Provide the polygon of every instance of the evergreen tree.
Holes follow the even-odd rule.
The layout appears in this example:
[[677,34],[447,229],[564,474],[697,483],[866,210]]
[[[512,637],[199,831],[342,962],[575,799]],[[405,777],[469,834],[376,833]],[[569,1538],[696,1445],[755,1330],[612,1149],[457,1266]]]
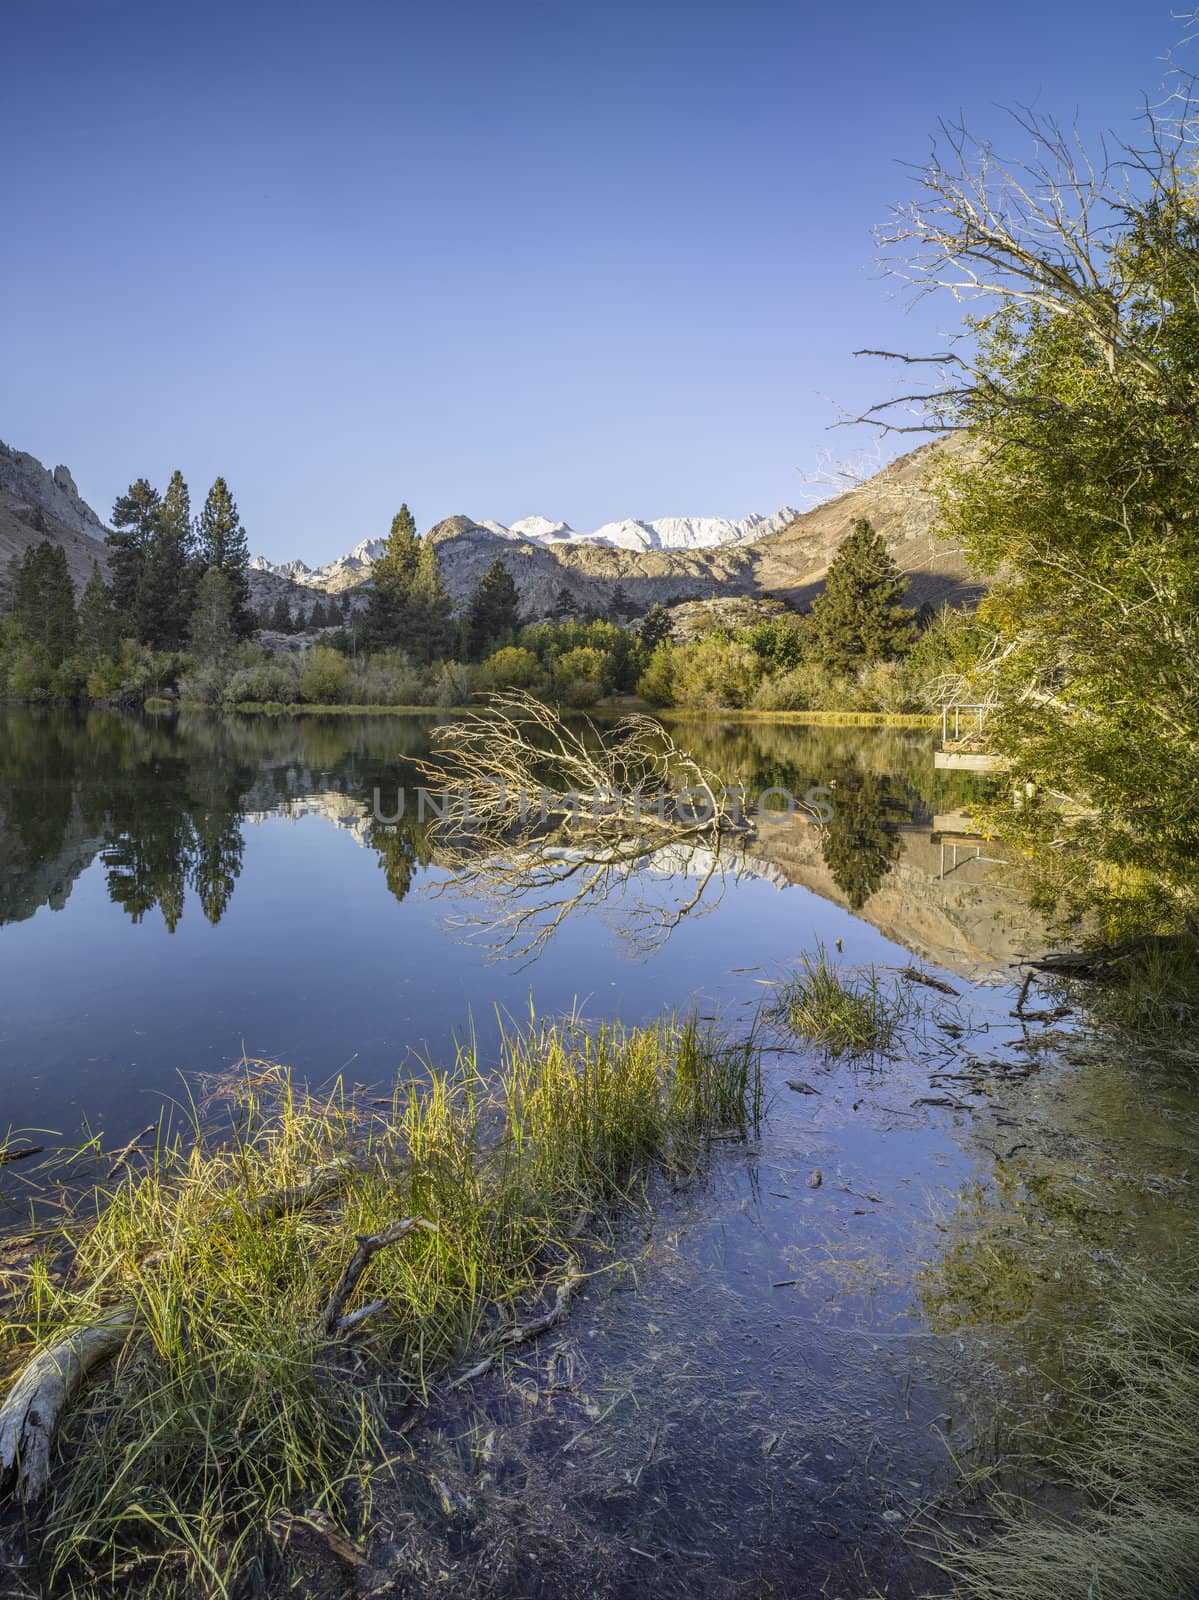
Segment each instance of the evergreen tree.
[[195,574],[193,555],[194,540],[188,488],[179,470],[174,471],[160,504],[145,552],[135,611],[138,637],[156,650],[175,650],[183,647],[194,602]]
[[285,633],[290,633],[293,628],[292,614],[286,596],[281,593],[276,601],[272,612],[269,626],[275,630]]
[[886,549],[885,542],[866,519],[858,519],[828,569],[824,593],[814,601],[811,614],[811,638],[814,655],[828,671],[841,675],[899,656],[908,648],[914,637],[913,612],[901,606],[909,582]]
[[78,649],[86,662],[93,664],[114,654],[120,642],[120,616],[116,609],[111,588],[100,572],[98,565],[95,566],[81,597],[78,615]]
[[483,659],[507,633],[513,633],[519,624],[519,597],[514,581],[498,555],[481,581],[471,601],[466,618],[466,641],[468,653],[472,659]]
[[233,597],[232,621],[237,638],[247,637],[253,626],[249,607],[248,544],[236,504],[223,477],[217,477],[208,493],[198,526],[198,555],[202,571],[215,567],[228,581]]
[[192,652],[203,665],[213,667],[223,665],[232,655],[237,642],[236,613],[236,590],[227,575],[214,565],[208,568],[197,587],[196,601],[190,625],[190,644]]
[[12,614],[15,604],[15,592],[20,562],[18,557],[14,556],[0,568],[0,621]]
[[146,561],[159,524],[161,497],[146,478],[141,478],[132,483],[127,492],[115,501],[111,515],[112,531],[105,537],[110,553],[109,565],[115,607],[126,621],[125,630],[136,635],[140,629],[139,602]]
[[608,603],[607,614],[608,620],[614,623],[618,623],[632,615],[634,608],[622,583],[618,582],[613,590]]
[[652,654],[659,644],[671,641],[672,629],[670,617],[662,605],[655,603],[642,619],[639,630],[639,639],[647,654]]
[[20,563],[13,588],[13,615],[31,646],[41,654],[49,666],[56,667],[74,650],[77,636],[77,619],[74,587],[63,548],[45,539],[26,549]]
[[902,850],[897,828],[898,821],[910,819],[911,812],[893,792],[887,777],[850,768],[843,770],[832,783],[833,815],[821,832],[821,852],[833,878],[845,894],[852,911],[860,911],[893,868]]
[[553,620],[563,621],[577,617],[579,612],[579,606],[566,583],[562,582],[558,588],[550,615]]
[[369,647],[380,648],[399,644],[405,629],[408,595],[416,576],[421,544],[413,518],[405,502],[393,519],[381,556],[372,569],[373,588],[370,594],[364,632]]
[[308,626],[312,629],[319,629],[328,626],[328,617],[322,600],[318,597],[314,604],[308,620]]
[[416,571],[408,595],[404,648],[415,662],[426,665],[451,653],[455,635],[451,601],[435,545],[427,537],[421,544]]

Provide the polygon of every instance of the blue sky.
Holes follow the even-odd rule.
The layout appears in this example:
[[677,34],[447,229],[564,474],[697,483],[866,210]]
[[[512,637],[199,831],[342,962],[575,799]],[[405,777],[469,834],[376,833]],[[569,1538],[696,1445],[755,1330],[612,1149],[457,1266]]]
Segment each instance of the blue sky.
[[229,478],[256,552],[319,561],[384,530],[402,498],[423,527],[452,512],[507,521],[538,511],[584,529],[626,515],[742,515],[812,498],[805,486],[823,451],[847,458],[879,444],[828,425],[890,391],[891,376],[850,353],[862,345],[928,349],[954,320],[951,306],[909,308],[873,267],[871,230],[912,187],[901,163],[921,160],[937,117],[962,112],[981,134],[1002,131],[1001,106],[1020,102],[1126,132],[1180,30],[1166,5],[1092,2],[776,4],[768,0],[509,3],[161,4],[31,2],[4,8],[5,85],[0,122],[6,193],[0,437],[52,464],[64,460],[102,516],[130,478],[184,469],[196,501],[217,472]]

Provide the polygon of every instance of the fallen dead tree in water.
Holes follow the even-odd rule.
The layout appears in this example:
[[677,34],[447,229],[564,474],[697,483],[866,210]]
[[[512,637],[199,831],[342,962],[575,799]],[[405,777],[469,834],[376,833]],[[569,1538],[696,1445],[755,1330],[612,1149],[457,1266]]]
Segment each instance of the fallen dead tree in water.
[[[729,790],[652,717],[634,713],[601,730],[589,718],[567,720],[533,696],[513,692],[491,696],[482,707],[437,730],[435,755],[419,765],[441,794],[429,835],[439,863],[453,870],[447,889],[456,899],[476,897],[482,909],[467,921],[507,954],[531,955],[541,948],[569,914],[583,905],[610,904],[617,910],[619,930],[640,948],[659,944],[737,864],[737,846],[752,831],[739,791]],[[669,901],[664,893],[667,876],[687,884],[681,896]]]

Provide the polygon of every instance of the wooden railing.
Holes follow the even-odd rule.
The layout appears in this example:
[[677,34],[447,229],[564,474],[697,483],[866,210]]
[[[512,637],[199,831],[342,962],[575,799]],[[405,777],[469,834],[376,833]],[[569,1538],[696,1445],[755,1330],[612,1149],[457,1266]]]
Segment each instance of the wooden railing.
[[965,714],[967,735],[975,733],[980,735],[984,732],[986,717],[993,707],[984,703],[951,703],[942,706],[942,744],[960,742],[962,736],[963,714]]

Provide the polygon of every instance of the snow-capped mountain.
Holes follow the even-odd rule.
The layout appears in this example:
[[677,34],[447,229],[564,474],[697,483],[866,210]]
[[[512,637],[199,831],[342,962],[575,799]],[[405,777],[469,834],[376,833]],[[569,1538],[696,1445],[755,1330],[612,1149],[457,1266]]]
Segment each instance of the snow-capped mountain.
[[[500,538],[546,545],[581,544],[602,545],[634,551],[667,551],[703,549],[753,540],[788,526],[800,514],[791,507],[783,507],[769,516],[753,514],[739,521],[709,517],[670,517],[647,521],[632,519],[608,523],[590,532],[576,530],[567,523],[536,515],[505,525],[497,521],[485,521],[478,525]],[[358,544],[351,552],[325,565],[311,568],[299,560],[276,566],[260,555],[252,558],[251,568],[289,578],[297,583],[320,589],[341,589],[366,577],[385,545],[382,539],[367,539]]]
[[385,540],[376,538],[362,541],[349,552],[329,563],[311,568],[304,561],[297,559],[281,564],[272,563],[262,555],[252,557],[249,564],[252,571],[267,572],[305,586],[325,590],[338,590],[365,578],[383,551]]

